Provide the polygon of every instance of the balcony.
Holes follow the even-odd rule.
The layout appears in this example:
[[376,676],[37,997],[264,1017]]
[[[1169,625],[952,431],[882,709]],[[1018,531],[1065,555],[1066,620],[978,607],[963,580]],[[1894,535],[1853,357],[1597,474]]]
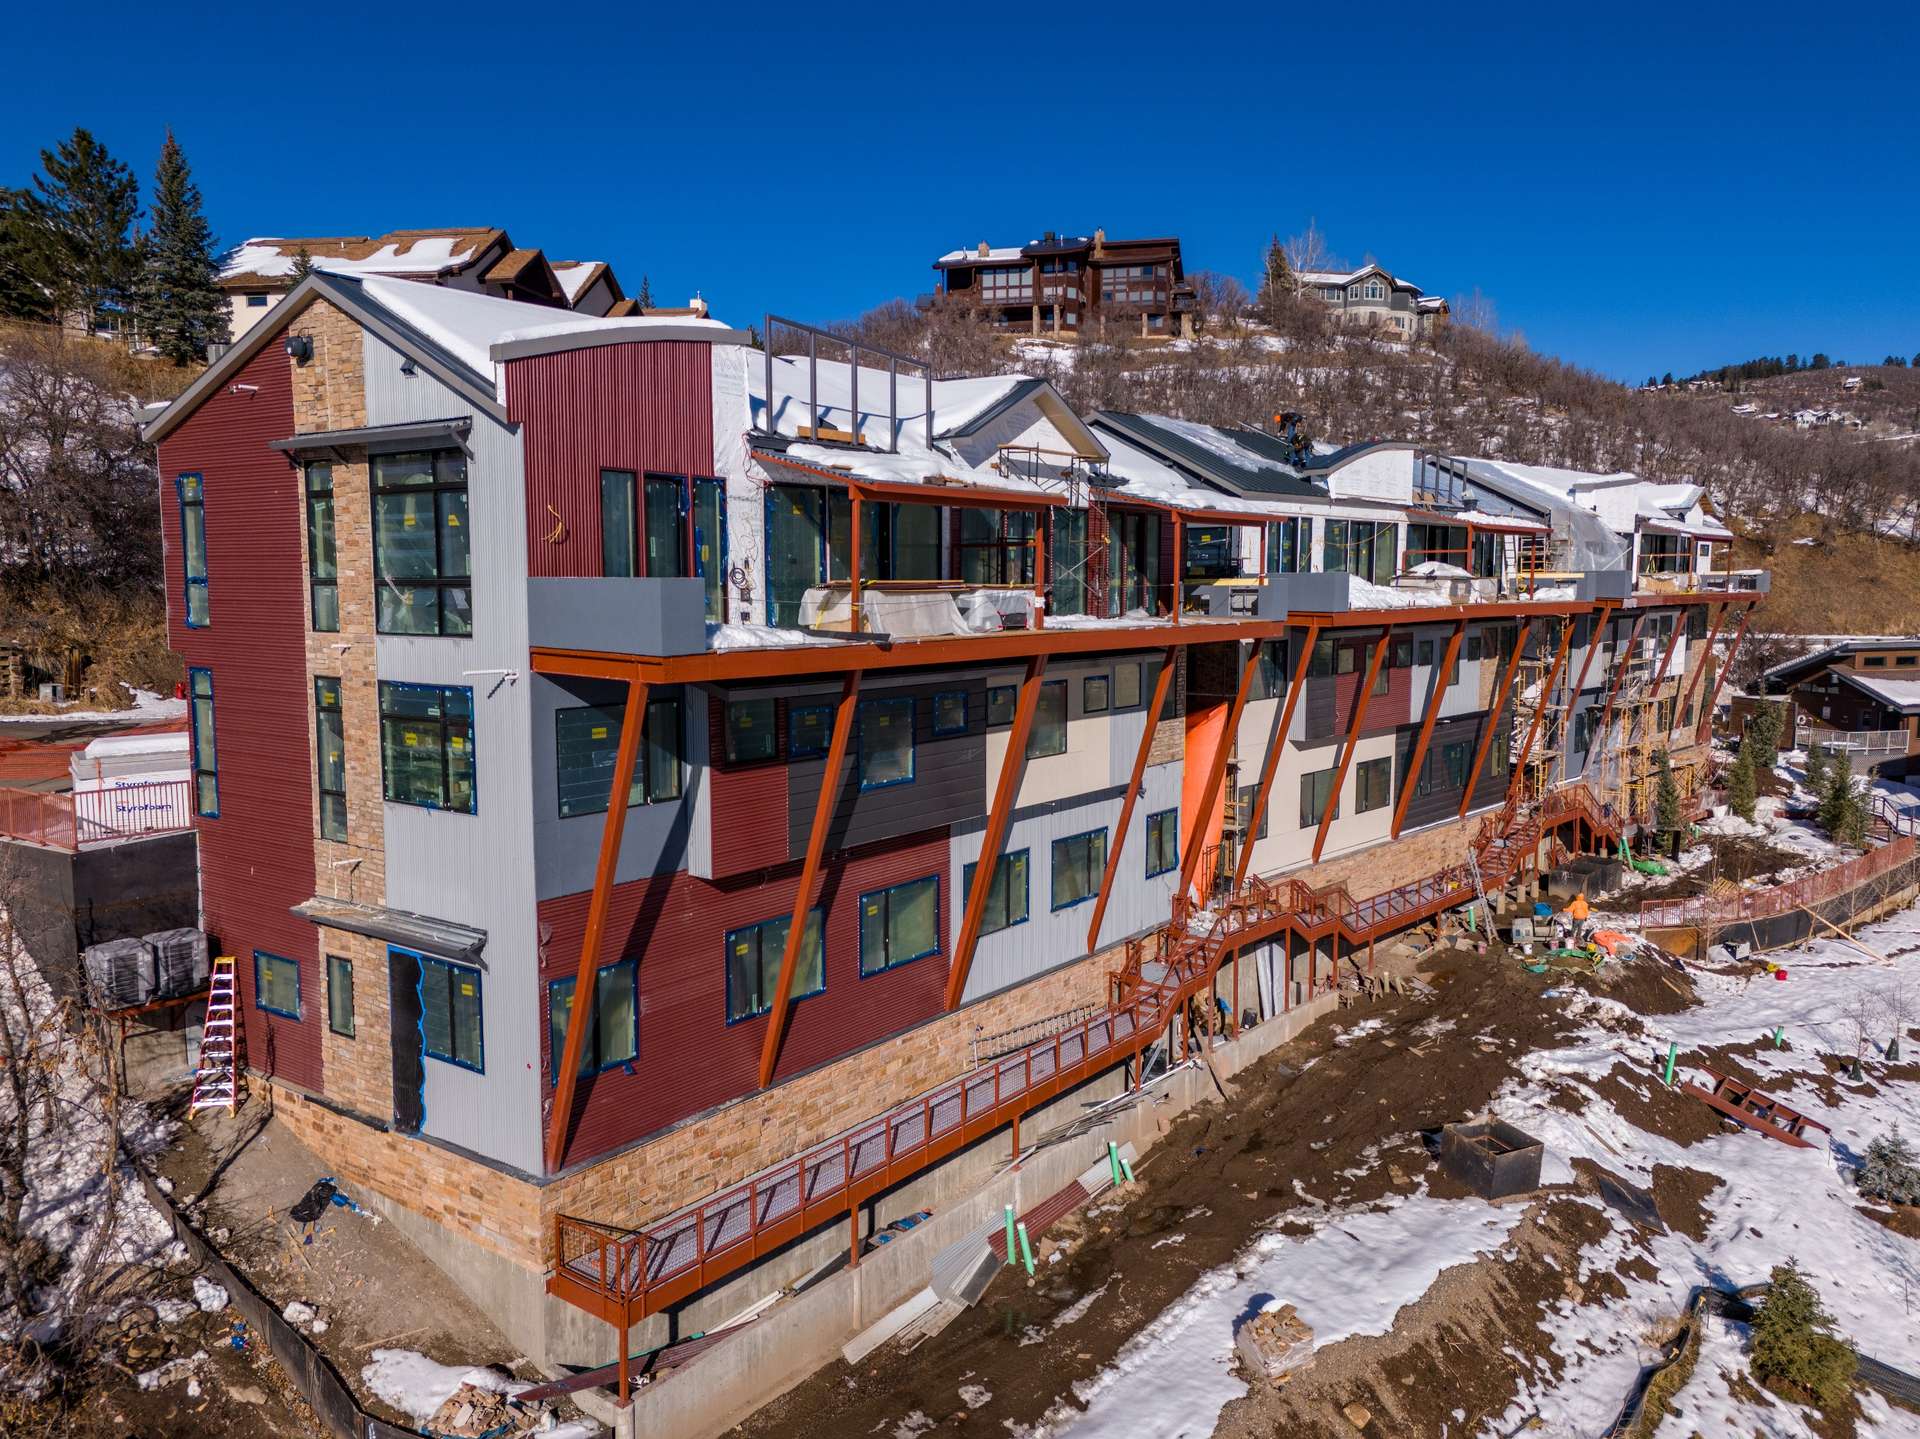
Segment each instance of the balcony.
[[708,649],[704,581],[698,578],[615,578],[533,579],[528,584],[529,645],[536,648],[627,654],[678,656],[703,653]]
[[152,781],[69,793],[44,793],[19,790],[0,790],[0,839],[17,840],[71,853],[132,838],[181,832],[191,828],[191,781],[182,779]]

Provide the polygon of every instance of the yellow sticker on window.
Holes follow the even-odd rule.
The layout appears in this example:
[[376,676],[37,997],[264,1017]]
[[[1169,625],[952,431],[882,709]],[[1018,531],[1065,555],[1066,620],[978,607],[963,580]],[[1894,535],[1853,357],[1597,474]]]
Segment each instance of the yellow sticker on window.
[[460,522],[457,514],[449,514],[447,517],[447,523],[448,527],[459,527]]
[[403,517],[403,527],[411,528],[416,526],[417,520],[413,514],[405,514]]
[[604,739],[608,737],[609,732],[608,728],[604,726],[594,727],[591,732],[591,737],[595,739]]
[[459,750],[464,748],[464,741],[463,737],[457,736],[449,736],[449,744],[452,749]]
[[472,997],[475,993],[475,987],[470,983],[463,982],[461,986],[461,992],[464,997]]
[[404,742],[410,746],[418,743],[418,739],[416,733],[412,732],[404,732]]
[[877,903],[871,903],[866,908],[867,915],[877,915],[879,912],[879,907]]

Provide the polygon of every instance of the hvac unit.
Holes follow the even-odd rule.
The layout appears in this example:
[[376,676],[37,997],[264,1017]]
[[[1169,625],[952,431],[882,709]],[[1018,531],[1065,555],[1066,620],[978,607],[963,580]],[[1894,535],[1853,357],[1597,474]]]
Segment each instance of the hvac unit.
[[180,928],[147,935],[145,941],[153,949],[157,998],[167,999],[195,993],[207,987],[210,973],[209,943],[205,932],[192,928]]
[[108,1010],[132,1008],[152,1002],[156,986],[156,968],[154,950],[146,940],[132,937],[102,942],[88,947],[84,957],[84,967],[90,996],[96,1006]]

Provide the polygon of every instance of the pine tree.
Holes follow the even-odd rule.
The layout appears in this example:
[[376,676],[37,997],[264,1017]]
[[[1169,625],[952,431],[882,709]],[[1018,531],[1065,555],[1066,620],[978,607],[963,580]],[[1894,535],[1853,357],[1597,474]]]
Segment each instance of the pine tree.
[[1842,843],[1861,845],[1865,840],[1869,813],[1865,798],[1856,791],[1850,764],[1845,755],[1836,753],[1828,766],[1825,779],[1826,787],[1822,795],[1818,812],[1819,821],[1833,839]]
[[643,273],[640,289],[637,298],[637,303],[640,309],[644,311],[653,308],[653,300],[651,295],[649,277]]
[[1728,789],[1728,803],[1733,812],[1746,821],[1754,820],[1756,800],[1755,749],[1743,743],[1738,756],[1729,776]]
[[296,250],[293,260],[292,277],[296,285],[313,272],[314,268],[312,257],[306,246],[302,244]]
[[49,297],[37,278],[32,259],[35,238],[25,207],[24,193],[0,185],[0,316],[42,322],[53,318]]
[[1843,1401],[1853,1388],[1857,1358],[1852,1348],[1832,1334],[1832,1317],[1794,1259],[1772,1270],[1770,1289],[1752,1321],[1751,1366],[1756,1377],[1810,1396],[1823,1407]]
[[1681,794],[1672,770],[1669,754],[1664,748],[1656,752],[1655,829],[1663,838],[1671,852],[1677,853],[1684,822]]
[[1814,798],[1817,803],[1823,798],[1828,787],[1827,768],[1827,755],[1825,747],[1816,742],[1809,745],[1803,769],[1803,786]]
[[1762,702],[1748,720],[1743,735],[1742,746],[1743,752],[1750,742],[1755,752],[1756,774],[1761,767],[1770,769],[1774,764],[1783,730],[1783,707],[1776,703]]
[[1271,237],[1263,267],[1263,276],[1257,299],[1259,305],[1267,307],[1296,293],[1296,281],[1283,245],[1276,234]]
[[139,306],[142,331],[159,352],[178,366],[205,358],[209,345],[228,341],[228,304],[217,285],[218,265],[211,230],[203,212],[201,196],[180,146],[169,129],[157,167],[151,210],[153,226],[146,240]]
[[103,313],[129,310],[137,274],[137,253],[131,231],[138,209],[138,186],[131,172],[84,128],[79,128],[54,151],[41,150],[42,174],[36,175],[22,207],[29,238],[27,260],[31,278],[46,291],[57,316],[75,315],[91,328]]
[[1863,1194],[1891,1203],[1920,1205],[1920,1162],[1896,1125],[1890,1135],[1878,1137],[1870,1143],[1864,1164],[1857,1179],[1857,1186]]

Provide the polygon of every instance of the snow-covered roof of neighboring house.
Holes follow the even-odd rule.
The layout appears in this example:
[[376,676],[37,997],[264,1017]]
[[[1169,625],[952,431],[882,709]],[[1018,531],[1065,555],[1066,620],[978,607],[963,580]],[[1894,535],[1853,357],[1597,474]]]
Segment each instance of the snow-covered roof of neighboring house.
[[978,263],[1016,262],[1024,258],[1023,246],[1007,247],[988,247],[983,254],[978,248],[971,250],[955,250],[942,255],[936,260],[935,265],[948,265]]
[[460,271],[501,245],[507,248],[505,231],[489,227],[394,231],[377,237],[250,238],[223,257],[218,281],[227,288],[242,287],[262,280],[291,279],[300,250],[304,249],[314,266],[334,273],[435,277]]
[[1450,310],[1449,302],[1443,297],[1422,295],[1416,302],[1416,310],[1427,313],[1436,313]]
[[1349,285],[1369,276],[1380,276],[1394,288],[1405,290],[1419,296],[1423,293],[1418,286],[1393,275],[1378,264],[1370,264],[1351,271],[1307,270],[1297,272],[1296,279],[1303,283],[1314,285]]
[[1328,499],[1326,487],[1314,484],[1292,459],[1293,449],[1287,442],[1259,431],[1213,426],[1168,416],[1102,410],[1090,419],[1096,429],[1119,435],[1190,476],[1244,498]]
[[[1127,431],[1104,425],[1100,434],[1109,451],[1107,470],[1113,482],[1111,495],[1189,511],[1217,511],[1225,514],[1262,516],[1279,519],[1324,511],[1325,491],[1315,489],[1311,495],[1286,499],[1228,492],[1196,482],[1192,473],[1164,456],[1128,437]],[[1309,498],[1320,503],[1302,503]]]
[[1866,694],[1886,707],[1898,710],[1905,714],[1920,714],[1920,679],[1893,679],[1867,675],[1857,670],[1841,668],[1831,671],[1835,677]]
[[[611,282],[612,272],[605,262],[593,261],[553,261],[552,266],[555,276],[562,288],[570,305],[577,304],[582,294],[596,281],[604,276]],[[615,289],[618,299],[618,288],[616,284]]]
[[1907,650],[1920,651],[1920,636],[1857,636],[1835,642],[1775,665],[1763,672],[1762,681],[1763,687],[1792,685],[1810,677],[1833,662],[1855,653],[1884,650]]

